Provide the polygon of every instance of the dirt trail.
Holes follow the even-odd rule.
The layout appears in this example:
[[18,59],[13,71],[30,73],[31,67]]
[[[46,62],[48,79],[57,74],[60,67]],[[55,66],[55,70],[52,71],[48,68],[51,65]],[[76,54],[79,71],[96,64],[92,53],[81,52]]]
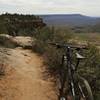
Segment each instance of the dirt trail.
[[43,74],[44,74],[43,59],[43,58],[33,53],[29,50],[24,50],[20,48],[16,48],[18,49],[11,49],[8,54],[8,61],[6,66],[8,67],[8,71],[7,75],[2,78],[1,77],[0,84],[0,100],[57,100],[56,93],[54,91],[53,82],[49,81],[48,79],[44,79]]

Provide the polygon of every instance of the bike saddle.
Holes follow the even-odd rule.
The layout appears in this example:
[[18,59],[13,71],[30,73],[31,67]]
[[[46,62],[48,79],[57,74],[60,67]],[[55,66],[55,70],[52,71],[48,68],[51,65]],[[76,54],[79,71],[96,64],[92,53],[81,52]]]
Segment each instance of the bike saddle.
[[76,58],[79,59],[84,59],[86,58],[78,53],[76,53]]

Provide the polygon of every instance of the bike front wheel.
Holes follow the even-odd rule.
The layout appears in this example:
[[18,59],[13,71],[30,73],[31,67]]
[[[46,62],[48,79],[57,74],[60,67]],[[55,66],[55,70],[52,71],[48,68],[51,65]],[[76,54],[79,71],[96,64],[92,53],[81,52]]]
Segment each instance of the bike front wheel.
[[66,100],[66,98],[64,97],[60,97],[59,100]]
[[78,93],[77,99],[75,100],[95,100],[93,98],[92,91],[89,84],[87,80],[81,77],[79,78],[78,87],[78,91],[75,93]]

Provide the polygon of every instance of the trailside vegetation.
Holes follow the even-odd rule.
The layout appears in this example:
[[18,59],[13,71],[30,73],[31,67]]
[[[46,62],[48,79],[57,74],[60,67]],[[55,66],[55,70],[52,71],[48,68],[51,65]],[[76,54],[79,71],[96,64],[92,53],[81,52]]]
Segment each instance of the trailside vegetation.
[[[75,36],[74,34],[73,36],[73,31],[69,29],[71,28],[66,27],[66,29],[62,29],[62,30],[58,28],[58,29],[54,27],[49,28],[47,27],[46,27],[42,29],[37,31],[38,35],[37,33],[35,37],[36,38],[36,42],[34,46],[33,47],[33,51],[38,52],[38,53],[43,55],[45,60],[44,64],[48,65],[47,66],[46,69],[50,76],[54,77],[58,74],[60,69],[61,69],[61,66],[62,54],[64,54],[64,51],[62,49],[58,49],[55,47],[49,45],[48,43],[50,42],[65,43],[69,43],[70,40],[76,37]],[[100,50],[94,45],[90,43],[90,45],[88,42],[88,50],[84,50],[82,54],[86,57],[86,59],[80,63],[78,71],[79,71],[79,73],[87,79],[92,88],[93,93],[95,100],[99,100],[100,96]],[[76,44],[76,42],[73,42],[73,44]]]
[[42,17],[41,19],[39,16],[32,15],[28,15],[16,14],[11,14],[8,13],[0,15],[0,34],[8,34],[14,36],[27,35],[25,36],[29,35],[27,36],[32,36],[36,33],[34,33],[36,29],[44,27],[44,26],[47,24],[43,23]]

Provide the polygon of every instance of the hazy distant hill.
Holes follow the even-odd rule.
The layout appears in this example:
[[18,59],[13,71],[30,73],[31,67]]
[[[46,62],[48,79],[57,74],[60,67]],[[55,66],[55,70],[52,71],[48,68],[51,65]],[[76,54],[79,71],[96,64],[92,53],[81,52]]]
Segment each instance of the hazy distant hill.
[[79,14],[65,14],[61,15],[57,14],[59,15],[41,15],[41,16],[46,24],[49,25],[59,25],[57,26],[64,25],[72,25],[76,26],[83,25],[91,25],[92,24],[93,25],[97,23],[99,20],[100,22],[100,18],[86,16]]

